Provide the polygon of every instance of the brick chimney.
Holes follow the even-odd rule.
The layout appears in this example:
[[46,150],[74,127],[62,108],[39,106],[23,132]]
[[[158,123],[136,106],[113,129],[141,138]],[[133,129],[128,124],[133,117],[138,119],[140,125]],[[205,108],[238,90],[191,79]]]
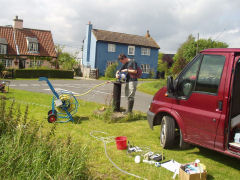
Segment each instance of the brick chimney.
[[23,29],[23,20],[22,19],[18,19],[18,16],[16,16],[14,20],[13,18],[13,28],[19,29]]
[[150,38],[149,30],[147,30],[147,32],[145,36],[145,37]]

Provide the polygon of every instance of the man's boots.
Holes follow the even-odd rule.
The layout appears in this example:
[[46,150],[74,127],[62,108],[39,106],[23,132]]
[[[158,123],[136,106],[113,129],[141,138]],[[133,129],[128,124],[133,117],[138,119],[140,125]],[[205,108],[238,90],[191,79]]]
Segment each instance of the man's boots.
[[129,100],[128,103],[128,108],[127,112],[130,113],[132,113],[132,111],[134,104],[134,100]]

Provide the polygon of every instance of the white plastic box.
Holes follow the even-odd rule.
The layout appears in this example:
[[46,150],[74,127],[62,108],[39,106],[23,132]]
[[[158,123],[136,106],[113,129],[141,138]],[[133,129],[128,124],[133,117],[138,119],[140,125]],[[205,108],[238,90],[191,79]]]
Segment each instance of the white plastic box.
[[234,142],[236,143],[240,143],[240,133],[235,133]]

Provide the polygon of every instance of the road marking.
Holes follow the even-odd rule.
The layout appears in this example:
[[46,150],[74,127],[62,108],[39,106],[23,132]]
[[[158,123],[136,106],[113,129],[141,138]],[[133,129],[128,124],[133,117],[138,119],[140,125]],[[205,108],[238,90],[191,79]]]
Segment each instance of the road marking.
[[37,86],[38,87],[41,85],[39,84],[30,84],[35,87]]
[[[65,93],[77,95],[80,94],[72,91],[71,91],[59,88],[55,88],[55,91],[58,93],[62,92]],[[50,91],[49,87],[48,89],[42,89],[45,90]]]
[[25,87],[30,86],[27,84],[21,84],[18,86]]
[[109,95],[110,94],[112,93],[109,93],[101,91],[93,90],[92,92],[100,93]]

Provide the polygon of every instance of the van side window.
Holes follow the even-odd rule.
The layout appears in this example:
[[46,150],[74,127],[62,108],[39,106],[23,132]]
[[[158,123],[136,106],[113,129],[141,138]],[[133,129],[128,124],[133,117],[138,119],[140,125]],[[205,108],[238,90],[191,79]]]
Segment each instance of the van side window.
[[204,55],[201,65],[198,77],[196,84],[195,90],[194,91],[210,93],[217,94],[218,90],[219,83],[221,78],[222,72],[224,66],[225,60],[225,56],[215,55]]
[[194,87],[196,80],[197,74],[199,67],[199,66],[201,59],[202,56],[198,56],[193,62],[194,63],[190,64],[189,65],[186,70],[186,71],[181,74],[178,80],[178,95],[181,96],[186,97],[190,95]]

